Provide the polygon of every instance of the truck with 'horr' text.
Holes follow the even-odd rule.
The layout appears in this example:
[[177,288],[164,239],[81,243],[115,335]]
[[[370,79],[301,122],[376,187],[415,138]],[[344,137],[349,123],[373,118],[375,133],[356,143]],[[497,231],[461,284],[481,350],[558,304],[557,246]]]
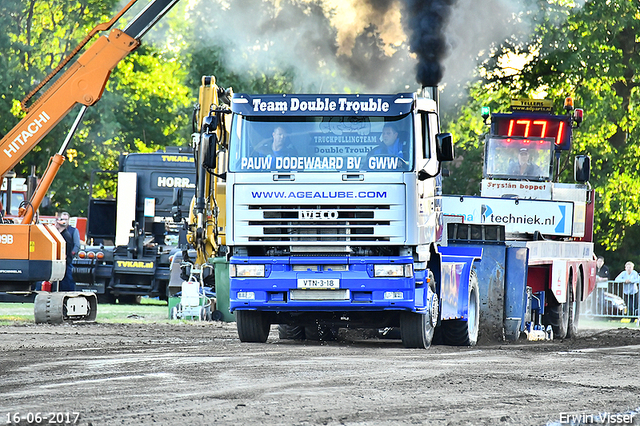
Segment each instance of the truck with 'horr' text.
[[166,147],[165,151],[123,154],[120,158],[120,166],[118,171],[96,173],[117,174],[117,197],[106,199],[90,198],[88,212],[88,244],[73,257],[73,275],[78,291],[89,291],[95,293],[101,302],[133,302],[141,296],[157,297],[166,300],[168,296],[169,269],[172,255],[178,250],[179,237],[182,226],[173,222],[173,210],[177,207],[185,211],[189,206],[173,204],[173,191],[179,187],[190,201],[195,189],[195,170],[193,153],[189,150],[176,147]]
[[508,240],[504,224],[465,223],[463,215],[443,211],[441,162],[453,160],[452,135],[440,132],[436,88],[426,89],[422,94],[404,93],[393,95],[233,95],[228,145],[220,146],[216,137],[200,139],[207,152],[225,152],[226,255],[229,271],[230,310],[236,314],[239,337],[244,342],[265,342],[272,324],[278,324],[281,339],[334,339],[339,328],[399,329],[404,346],[427,348],[435,337],[445,344],[474,345],[480,333],[490,336],[515,338],[532,323],[537,327],[544,315],[538,291],[534,296],[527,284],[529,245]]

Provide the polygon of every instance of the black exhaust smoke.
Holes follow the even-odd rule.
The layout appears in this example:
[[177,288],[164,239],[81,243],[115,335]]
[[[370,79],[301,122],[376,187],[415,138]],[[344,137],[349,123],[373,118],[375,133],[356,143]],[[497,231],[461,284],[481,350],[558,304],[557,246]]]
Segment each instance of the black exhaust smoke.
[[405,7],[403,21],[405,30],[409,37],[410,50],[417,55],[418,62],[416,79],[423,86],[437,86],[443,76],[443,70],[442,61],[448,52],[445,34],[445,28],[453,7],[458,0],[403,0]]

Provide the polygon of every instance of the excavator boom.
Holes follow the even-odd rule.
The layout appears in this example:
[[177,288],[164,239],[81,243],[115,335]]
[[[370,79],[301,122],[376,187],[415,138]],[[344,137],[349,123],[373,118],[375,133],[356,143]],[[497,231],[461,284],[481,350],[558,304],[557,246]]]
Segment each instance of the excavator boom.
[[[144,34],[180,0],[156,0],[149,3],[145,9],[129,24],[125,30],[112,29],[109,34],[99,38],[52,85],[29,109],[27,115],[9,132],[0,140],[0,177],[4,175],[18,164],[69,112],[77,104],[90,106],[96,103],[101,97],[111,72],[117,64],[140,44],[139,39]],[[128,9],[136,1],[132,1],[124,8]],[[44,80],[51,80],[50,75]]]
[[[78,104],[83,105],[82,114],[86,107],[94,104],[101,98],[110,74],[120,61],[140,45],[139,39],[180,0],[151,0],[124,30],[110,29],[126,11],[139,0],[131,0],[110,22],[98,25],[66,59],[29,94],[22,103],[26,116],[0,140],[0,179],[9,172]],[[53,157],[48,172],[31,200],[21,224],[0,223],[0,235],[3,241],[0,245],[0,292],[29,293],[33,284],[38,281],[59,281],[64,277],[66,268],[65,241],[54,227],[31,222],[43,196],[47,192],[56,173],[64,161],[64,151],[81,118],[80,114],[60,151]],[[35,314],[36,322],[60,323],[66,320],[95,320],[97,304],[94,293],[63,292],[55,293],[39,292],[35,301]],[[72,59],[96,33],[109,30],[108,35],[101,36],[71,64]],[[52,80],[51,86],[31,105],[25,106],[29,99]],[[53,82],[55,75],[69,63],[68,69]]]

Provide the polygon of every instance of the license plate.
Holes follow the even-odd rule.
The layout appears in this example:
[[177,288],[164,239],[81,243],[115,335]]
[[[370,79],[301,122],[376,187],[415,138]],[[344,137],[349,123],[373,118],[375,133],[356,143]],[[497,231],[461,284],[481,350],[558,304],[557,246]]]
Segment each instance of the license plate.
[[305,278],[303,279],[297,279],[297,288],[302,289],[335,289],[339,288],[339,279],[335,279],[331,278],[325,279],[310,278],[310,279]]

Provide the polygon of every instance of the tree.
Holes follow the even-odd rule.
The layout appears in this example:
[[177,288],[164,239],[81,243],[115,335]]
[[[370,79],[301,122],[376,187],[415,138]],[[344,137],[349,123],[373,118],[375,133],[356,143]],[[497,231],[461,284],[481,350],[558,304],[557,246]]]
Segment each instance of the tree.
[[[451,127],[456,131],[469,134],[463,147],[472,147],[473,135],[481,136],[469,121],[468,107],[484,102],[512,97],[539,97],[540,92],[546,93],[546,98],[559,101],[568,96],[574,96],[576,106],[585,108],[585,122],[574,134],[574,145],[572,151],[563,162],[563,178],[568,179],[571,173],[572,157],[577,154],[589,154],[592,159],[592,184],[597,193],[595,231],[599,252],[608,251],[605,255],[613,269],[620,269],[625,260],[640,261],[640,251],[635,243],[640,235],[638,223],[640,219],[640,172],[637,158],[640,153],[640,133],[638,111],[638,86],[640,82],[640,42],[637,37],[640,27],[640,4],[634,0],[623,0],[612,2],[604,0],[590,0],[580,8],[568,2],[549,0],[541,3],[542,7],[529,13],[535,25],[533,35],[514,37],[500,45],[480,69],[483,79],[480,85],[471,86],[470,91],[474,96],[470,104],[459,109],[458,121]],[[507,73],[503,60],[507,54],[518,55],[527,58],[524,68],[517,73]]]
[[[186,144],[188,140],[189,107],[193,100],[190,96],[190,90],[183,85],[186,73],[177,55],[154,47],[145,41],[145,45],[121,62],[112,75],[102,99],[88,111],[67,153],[68,161],[62,167],[51,188],[52,206],[40,210],[46,214],[52,214],[61,209],[70,211],[74,215],[84,215],[87,204],[89,177],[93,169],[100,168],[117,169],[117,160],[121,152],[151,150],[165,145]],[[19,108],[20,99],[39,81],[58,65],[96,24],[110,20],[116,13],[117,0],[103,1],[88,0],[74,2],[62,1],[40,2],[33,0],[9,0],[0,6],[0,19],[8,30],[0,38],[0,74],[7,77],[1,83],[10,90],[3,92],[1,107],[4,113],[0,119],[0,128],[4,134],[13,127],[23,115]],[[57,152],[75,115],[74,111],[51,131],[15,169],[19,175],[28,175],[31,164],[36,165],[37,173],[42,174],[52,154]]]

